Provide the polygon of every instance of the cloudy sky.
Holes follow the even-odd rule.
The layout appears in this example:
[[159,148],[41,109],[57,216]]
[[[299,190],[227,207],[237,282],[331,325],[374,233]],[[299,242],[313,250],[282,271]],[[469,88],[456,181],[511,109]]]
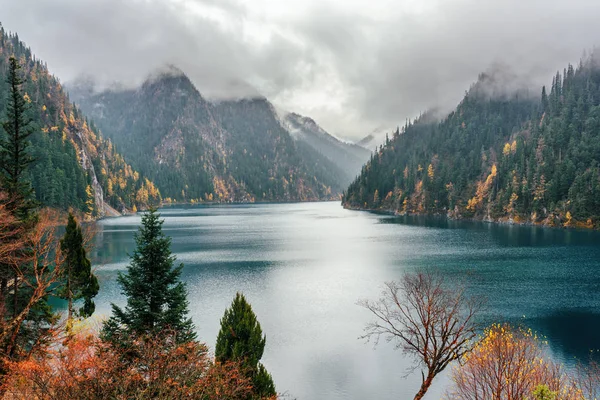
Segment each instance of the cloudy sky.
[[360,138],[378,127],[393,127],[431,107],[449,109],[457,103],[479,73],[498,63],[508,66],[523,79],[537,85],[548,82],[555,71],[579,59],[584,50],[600,44],[600,1],[593,0],[185,0],[0,0],[0,20],[6,29],[16,32],[64,83],[84,73],[106,84],[117,81],[134,86],[158,68],[171,63],[186,72],[205,96],[214,98],[247,96],[258,91],[281,108],[311,116],[330,132],[348,138]]

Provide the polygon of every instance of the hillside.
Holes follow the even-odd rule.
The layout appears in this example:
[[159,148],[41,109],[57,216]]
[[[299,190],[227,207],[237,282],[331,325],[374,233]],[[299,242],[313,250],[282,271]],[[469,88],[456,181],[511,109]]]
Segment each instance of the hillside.
[[104,139],[98,130],[70,101],[58,79],[49,72],[46,65],[35,57],[31,50],[14,34],[8,34],[0,25],[0,118],[4,118],[8,92],[7,75],[9,58],[14,55],[22,67],[20,72],[24,80],[21,90],[28,105],[28,113],[36,132],[32,136],[32,155],[36,161],[31,168],[30,175],[36,198],[43,205],[63,209],[73,208],[87,213],[90,217],[101,216],[115,208],[120,211],[135,208],[142,208],[160,201],[160,194],[151,182],[132,169],[115,150],[110,140]]
[[80,107],[91,115],[105,133],[126,156],[127,161],[153,180],[167,200],[182,201],[208,201],[231,202],[318,200],[338,197],[343,187],[345,172],[305,143],[294,141],[277,116],[274,107],[263,97],[215,103],[205,100],[185,74],[174,68],[148,79],[140,88],[127,90],[107,90],[97,94],[78,85],[73,92]]
[[285,126],[295,140],[305,143],[328,159],[342,170],[344,174],[344,181],[341,183],[346,186],[354,180],[370,156],[370,151],[364,148],[354,144],[344,142],[329,134],[312,119],[295,113],[287,113],[282,118]]
[[504,93],[496,76],[482,74],[455,110],[440,122],[431,120],[426,114],[396,133],[369,161],[358,178],[349,187],[343,197],[344,206],[350,208],[387,210],[398,213],[443,214],[453,218],[469,218],[499,221],[526,222],[555,226],[600,227],[600,91],[600,69],[591,57],[582,61],[576,69],[571,66],[555,76],[549,94],[545,88],[534,99],[526,92]]

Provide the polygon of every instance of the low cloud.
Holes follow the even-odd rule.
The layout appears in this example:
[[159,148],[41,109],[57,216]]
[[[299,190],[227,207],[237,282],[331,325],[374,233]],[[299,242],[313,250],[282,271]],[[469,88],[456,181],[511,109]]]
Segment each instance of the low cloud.
[[503,64],[525,85],[535,89],[549,82],[556,70],[577,61],[584,50],[595,46],[600,35],[600,2],[593,0],[558,1],[554,0],[432,0],[414,1],[304,0],[19,0],[0,0],[1,20],[6,29],[17,32],[39,58],[46,60],[52,72],[67,82],[83,75],[91,76],[103,86],[117,82],[129,86],[137,85],[154,71],[171,63],[187,73],[205,96],[218,99],[263,94],[279,107],[311,116],[333,134],[358,139],[381,125],[393,127],[429,108],[452,109],[479,74],[492,66]]

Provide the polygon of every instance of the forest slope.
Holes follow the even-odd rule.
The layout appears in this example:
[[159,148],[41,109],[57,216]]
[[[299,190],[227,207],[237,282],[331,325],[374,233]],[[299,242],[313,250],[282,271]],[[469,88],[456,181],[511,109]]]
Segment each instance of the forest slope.
[[102,216],[108,208],[105,203],[121,212],[128,209],[141,208],[160,202],[160,193],[152,183],[130,167],[116,151],[111,141],[103,138],[98,129],[72,104],[58,79],[49,72],[47,66],[33,55],[31,50],[14,34],[8,34],[0,25],[0,118],[4,118],[7,103],[8,89],[7,77],[9,57],[14,56],[21,67],[19,71],[24,81],[21,90],[28,105],[28,116],[31,120],[34,133],[31,137],[32,155],[36,161],[29,172],[37,200],[43,205],[61,209],[71,208],[82,211],[92,217]]
[[106,90],[100,93],[75,87],[72,92],[77,94],[77,102],[98,124],[124,154],[129,162],[155,182],[165,198],[176,201],[207,201],[234,202],[316,200],[338,198],[345,184],[343,171],[328,159],[304,143],[294,141],[279,119],[272,104],[260,97],[211,103],[204,98],[184,73],[174,68],[148,79],[140,88],[125,90]]
[[600,227],[600,70],[593,56],[585,60],[576,68],[570,66],[555,76],[549,93],[543,88],[541,94],[532,99],[530,93],[520,92],[508,94],[499,91],[495,76],[483,74],[467,93],[457,108],[439,123],[426,114],[406,126],[376,152],[344,194],[343,203],[346,208],[377,209],[400,213],[443,214],[453,218],[468,218],[498,221],[525,222],[555,226]]

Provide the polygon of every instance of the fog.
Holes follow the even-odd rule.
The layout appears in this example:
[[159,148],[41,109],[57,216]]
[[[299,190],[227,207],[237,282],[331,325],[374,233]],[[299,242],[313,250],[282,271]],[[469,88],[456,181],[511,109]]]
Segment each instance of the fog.
[[600,36],[600,2],[589,0],[556,1],[552,0],[423,0],[419,1],[265,0],[0,0],[0,20],[5,28],[18,34],[64,83],[82,76],[92,77],[100,88],[118,83],[131,88],[167,65],[174,65],[188,75],[204,96],[215,99],[227,99],[263,94],[279,107],[312,117],[327,130],[341,137],[359,139],[376,128],[396,126],[430,108],[449,110],[458,102],[480,73],[501,64],[521,84],[535,89],[550,82],[554,73],[569,63],[576,63],[584,51],[598,44]]

